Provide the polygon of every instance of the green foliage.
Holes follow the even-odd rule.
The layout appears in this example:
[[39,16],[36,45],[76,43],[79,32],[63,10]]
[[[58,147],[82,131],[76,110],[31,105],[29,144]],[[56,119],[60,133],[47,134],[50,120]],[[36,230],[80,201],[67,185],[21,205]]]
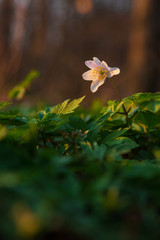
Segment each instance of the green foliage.
[[[41,110],[34,108],[26,109],[8,105],[7,101],[0,104],[0,203],[0,239],[9,240],[38,239],[85,239],[102,240],[111,239],[116,240],[133,238],[143,240],[160,239],[159,224],[160,192],[160,93],[138,93],[124,99],[121,103],[117,101],[108,101],[107,107],[95,101],[90,110],[78,107],[84,97],[71,101],[67,100],[53,107],[47,107]],[[24,89],[28,86],[27,82],[23,85]],[[123,103],[127,112],[127,117],[124,111]]]
[[0,110],[5,107],[11,104],[12,103],[6,102],[8,101],[4,101],[0,103]]
[[64,101],[63,103],[59,104],[56,106],[50,109],[51,114],[52,113],[55,113],[56,115],[61,114],[68,114],[73,112],[79,105],[83,100],[86,97],[84,96],[82,97],[74,100],[69,103],[68,104],[69,100],[69,99]]
[[17,85],[12,89],[10,91],[8,95],[8,96],[10,99],[14,99],[18,100],[22,99],[25,93],[27,88],[30,86],[33,81],[34,80],[40,76],[39,72],[38,72],[34,70],[32,70],[21,83]]

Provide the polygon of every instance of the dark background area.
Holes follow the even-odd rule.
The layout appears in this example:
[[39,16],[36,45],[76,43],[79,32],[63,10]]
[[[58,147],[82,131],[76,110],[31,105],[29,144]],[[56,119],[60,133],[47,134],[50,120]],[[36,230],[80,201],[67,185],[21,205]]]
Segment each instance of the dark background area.
[[16,84],[23,80],[30,70],[35,69],[41,73],[41,77],[34,82],[30,90],[29,94],[24,97],[26,101],[34,103],[38,101],[45,101],[51,104],[55,104],[68,98],[76,98],[86,95],[85,102],[89,104],[95,98],[99,98],[105,101],[111,98],[115,98],[114,93],[108,81],[94,94],[90,92],[90,83],[83,80],[81,74],[88,69],[83,63],[95,56],[101,60],[105,60],[111,67],[119,67],[121,70],[121,74],[115,77],[114,80],[122,96],[125,97],[136,92],[145,91],[155,92],[160,90],[160,0],[44,0],[0,0],[0,90],[1,88],[0,100],[6,100],[8,91]]

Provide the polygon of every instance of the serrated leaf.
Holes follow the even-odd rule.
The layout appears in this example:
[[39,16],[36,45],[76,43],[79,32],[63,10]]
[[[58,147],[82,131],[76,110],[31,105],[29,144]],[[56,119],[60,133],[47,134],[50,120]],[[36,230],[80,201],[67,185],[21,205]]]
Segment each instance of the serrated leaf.
[[123,99],[123,101],[126,101],[131,100],[135,102],[135,103],[139,103],[144,101],[151,100],[151,99],[154,100],[159,100],[160,102],[160,92],[156,92],[158,93],[137,93],[133,95]]
[[39,124],[40,128],[42,128],[44,130],[49,132],[50,131],[54,129],[63,122],[62,121],[59,117],[58,119],[58,116],[54,113],[49,113],[48,111],[48,113],[43,116],[43,118],[41,114],[41,116],[39,114],[39,118],[40,117],[42,117],[41,120],[40,118]]
[[54,113],[58,115],[61,114],[68,114],[73,112],[79,105],[85,97],[84,95],[83,97],[74,100],[69,103],[68,104],[69,100],[70,99],[65,100],[63,103],[59,104],[52,109],[51,112],[52,113]]
[[100,160],[101,162],[105,156],[106,151],[107,147],[103,144],[99,145],[95,142],[93,145],[93,146],[92,148],[89,142],[83,142],[79,145],[81,145],[82,149],[88,156],[91,160],[96,159]]
[[136,142],[127,137],[119,137],[107,143],[108,146],[116,149],[117,152],[122,153],[126,153],[130,151],[130,150],[139,146]]
[[50,110],[51,113],[54,113],[58,115],[62,113],[63,113],[64,110],[66,106],[70,100],[71,99],[68,99],[63,102],[57,105],[51,109]]
[[125,114],[124,111],[123,107],[124,103],[124,101],[118,102],[120,101],[117,100],[113,101],[109,101],[107,102],[107,106],[102,108],[101,113],[107,114],[105,113],[110,113],[110,117],[114,116],[116,113],[121,114]]

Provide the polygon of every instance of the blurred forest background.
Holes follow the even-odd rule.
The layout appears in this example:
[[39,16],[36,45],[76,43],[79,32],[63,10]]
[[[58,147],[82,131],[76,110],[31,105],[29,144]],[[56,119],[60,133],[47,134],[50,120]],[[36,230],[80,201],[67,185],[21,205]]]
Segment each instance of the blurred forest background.
[[34,103],[37,101],[45,101],[53,105],[68,98],[77,98],[87,94],[86,103],[90,104],[93,98],[100,98],[106,101],[110,98],[114,99],[115,95],[109,83],[106,82],[95,94],[90,92],[90,83],[82,80],[82,73],[88,69],[83,62],[97,56],[100,60],[104,60],[112,67],[120,67],[121,74],[113,78],[123,98],[136,92],[145,91],[150,91],[152,92],[160,90],[160,0],[0,0],[0,90],[0,100],[6,100],[8,91],[16,84],[23,80],[28,73],[33,69],[38,70],[41,74],[40,78],[35,81],[30,90],[29,95],[25,97],[26,101],[30,101]]

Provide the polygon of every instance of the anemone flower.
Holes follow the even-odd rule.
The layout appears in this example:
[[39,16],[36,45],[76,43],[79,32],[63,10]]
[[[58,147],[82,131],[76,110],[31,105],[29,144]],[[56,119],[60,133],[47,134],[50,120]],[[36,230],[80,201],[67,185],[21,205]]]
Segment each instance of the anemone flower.
[[101,85],[104,84],[106,78],[110,78],[115,75],[117,75],[120,73],[120,69],[116,67],[112,68],[108,66],[106,62],[104,61],[101,62],[97,57],[93,57],[93,61],[91,60],[85,62],[86,66],[92,70],[90,70],[84,73],[83,74],[82,76],[84,80],[91,81],[92,81],[91,86],[90,88],[92,92],[96,92]]

